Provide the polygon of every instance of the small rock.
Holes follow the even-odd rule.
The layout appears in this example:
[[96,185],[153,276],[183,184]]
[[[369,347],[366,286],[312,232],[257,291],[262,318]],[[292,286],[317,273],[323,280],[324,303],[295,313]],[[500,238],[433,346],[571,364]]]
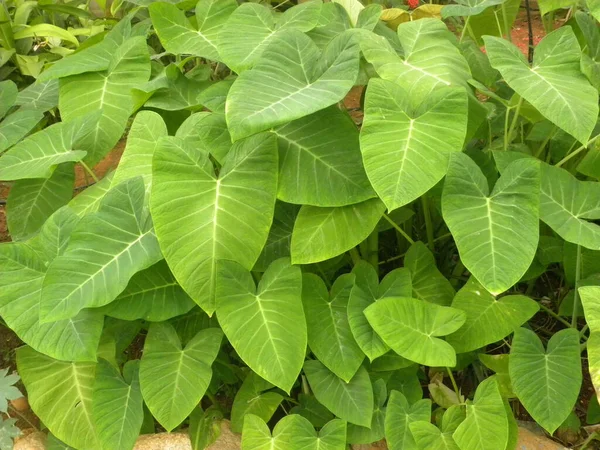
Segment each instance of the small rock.
[[28,410],[29,409],[29,405],[28,401],[26,397],[20,397],[20,398],[13,400],[10,401],[11,406],[16,410],[20,412],[23,412]]

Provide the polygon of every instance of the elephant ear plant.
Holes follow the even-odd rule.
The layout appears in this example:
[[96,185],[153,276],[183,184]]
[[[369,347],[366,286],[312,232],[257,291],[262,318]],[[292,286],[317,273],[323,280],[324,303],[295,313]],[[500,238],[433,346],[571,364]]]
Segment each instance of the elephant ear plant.
[[[139,434],[188,429],[195,449],[203,449],[217,439],[218,420],[229,419],[245,450],[340,450],[385,439],[391,450],[515,450],[518,418],[529,417],[550,434],[581,417],[580,401],[598,406],[581,383],[600,389],[600,165],[598,106],[600,31],[592,13],[573,10],[569,21],[540,40],[530,61],[506,37],[518,10],[519,1],[459,2],[436,9],[445,20],[413,13],[399,14],[353,0],[270,4],[202,0],[194,2],[137,1],[120,5],[124,18],[71,54],[43,68],[36,84],[21,90],[10,80],[0,84],[0,179],[12,183],[5,207],[11,242],[0,244],[0,316],[25,344],[17,350],[17,366],[33,410],[51,434],[51,442],[77,449],[132,449]],[[126,146],[117,168],[103,178],[94,169],[126,134]],[[75,168],[94,180],[74,198]]]

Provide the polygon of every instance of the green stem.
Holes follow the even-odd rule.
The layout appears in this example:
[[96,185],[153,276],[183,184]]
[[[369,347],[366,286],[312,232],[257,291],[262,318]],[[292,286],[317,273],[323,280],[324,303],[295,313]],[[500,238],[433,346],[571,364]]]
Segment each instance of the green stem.
[[580,339],[583,339],[585,335],[585,334],[589,328],[588,324],[587,324],[583,326],[580,332]]
[[461,43],[462,42],[466,32],[468,30],[470,18],[472,16],[468,15],[466,19],[464,25],[459,39],[459,43]]
[[510,112],[512,108],[507,106],[505,114],[504,129],[504,141],[503,150],[507,152],[508,146],[508,138],[509,118]]
[[496,20],[496,22],[499,32],[499,36],[502,37],[503,37],[503,32],[502,27],[499,20],[498,16],[497,11],[494,11],[494,15]]
[[598,432],[593,432],[587,437],[580,448],[580,450],[584,450],[587,449],[589,444],[598,436]]
[[384,212],[383,217],[383,218],[389,222],[392,226],[394,228],[408,241],[411,245],[414,244],[414,240],[400,227],[386,214]]
[[361,257],[356,247],[354,247],[349,250],[349,251],[353,264],[354,265],[358,264],[358,263],[361,259]]
[[421,198],[423,213],[426,226],[426,230],[428,245],[431,251],[434,252],[435,247],[434,244],[434,232],[432,220],[428,202],[426,195],[422,195]]
[[512,121],[510,127],[508,131],[508,137],[511,141],[512,143],[512,137],[514,130],[515,127],[518,120],[519,115],[522,103],[523,103],[523,99],[524,98],[520,97],[516,107]]
[[570,328],[571,324],[569,322],[557,314],[552,310],[541,303],[539,301],[538,304],[542,310],[543,310],[554,318],[562,323]]
[[86,163],[82,160],[80,161],[79,161],[82,166],[86,171],[92,178],[97,184],[99,181],[98,177],[95,174]]
[[506,32],[507,38],[509,42],[512,42],[511,30],[508,24],[508,17],[507,19],[506,9],[504,4],[502,4],[501,7],[504,25]]
[[448,367],[446,367],[448,373],[454,390],[456,394],[458,400],[460,401],[460,392],[457,384],[450,368]]
[[576,261],[575,284],[575,288],[572,314],[571,327],[577,329],[578,309],[578,302],[579,298],[578,287],[581,274],[581,246],[577,244],[577,257]]
[[554,166],[559,167],[561,166],[572,158],[588,148],[590,144],[596,141],[600,136],[600,134],[592,138],[585,144],[576,149],[575,151],[567,155]]
[[550,140],[554,135],[554,132],[550,132],[545,139],[540,145],[537,150],[534,156],[536,157],[534,158],[539,158],[542,152],[543,151]]

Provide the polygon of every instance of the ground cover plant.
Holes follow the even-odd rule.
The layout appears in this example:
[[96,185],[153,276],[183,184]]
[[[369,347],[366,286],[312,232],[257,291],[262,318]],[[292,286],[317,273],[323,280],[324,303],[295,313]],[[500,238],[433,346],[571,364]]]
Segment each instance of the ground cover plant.
[[[548,32],[528,58],[509,39],[520,1],[462,1],[445,5],[364,5],[354,1],[265,4],[218,0],[170,2],[138,0],[99,5],[107,19],[91,19],[89,6],[70,4],[53,11],[80,18],[93,36],[30,24],[15,4],[0,12],[11,19],[0,21],[1,59],[10,66],[0,87],[0,180],[12,182],[5,209],[11,242],[0,244],[0,317],[25,345],[17,350],[17,367],[32,408],[48,430],[52,445],[82,449],[131,449],[140,433],[189,428],[194,449],[206,448],[216,437],[223,417],[242,435],[242,450],[344,449],[385,439],[392,450],[505,450],[517,448],[517,418],[533,420],[550,435],[561,429],[575,430],[582,449],[594,444],[595,428],[580,431],[580,421],[600,423],[596,393],[581,388],[586,383],[600,389],[600,133],[597,90],[600,86],[600,10],[594,1],[577,6],[567,2],[539,2],[543,14],[570,7],[564,25]],[[24,70],[21,40],[34,38],[68,50],[36,57],[37,70]],[[126,134],[126,147],[116,170],[100,177],[94,169]],[[16,375],[0,372],[0,405],[18,395]],[[16,434],[13,418],[0,422],[0,449]],[[73,198],[76,169],[85,174],[86,184]],[[34,26],[54,34],[37,35]],[[14,30],[15,16],[25,31]]]

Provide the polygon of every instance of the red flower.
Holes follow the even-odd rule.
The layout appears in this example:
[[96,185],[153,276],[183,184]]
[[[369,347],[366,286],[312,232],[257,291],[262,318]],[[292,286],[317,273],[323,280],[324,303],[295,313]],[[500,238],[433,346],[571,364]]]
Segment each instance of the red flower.
[[408,2],[409,7],[412,9],[417,8],[419,5],[419,0],[407,0]]

